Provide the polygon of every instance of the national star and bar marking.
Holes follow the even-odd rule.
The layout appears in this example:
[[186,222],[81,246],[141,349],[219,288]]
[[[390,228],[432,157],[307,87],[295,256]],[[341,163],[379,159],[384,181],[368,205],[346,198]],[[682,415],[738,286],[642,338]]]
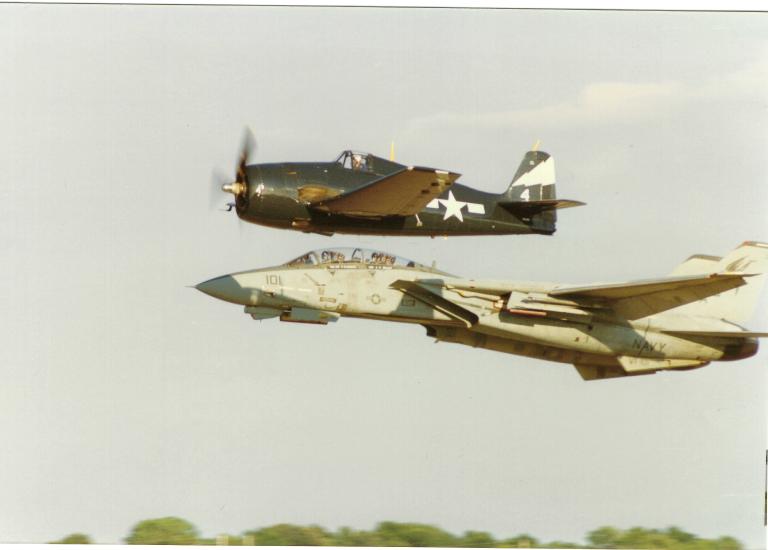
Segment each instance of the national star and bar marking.
[[446,210],[443,219],[446,220],[451,217],[455,217],[461,222],[463,222],[463,218],[462,209],[466,206],[468,212],[473,213],[485,214],[485,208],[483,204],[456,200],[451,190],[450,192],[449,190],[447,199],[434,199],[426,205],[429,208],[439,208],[440,205],[445,206]]

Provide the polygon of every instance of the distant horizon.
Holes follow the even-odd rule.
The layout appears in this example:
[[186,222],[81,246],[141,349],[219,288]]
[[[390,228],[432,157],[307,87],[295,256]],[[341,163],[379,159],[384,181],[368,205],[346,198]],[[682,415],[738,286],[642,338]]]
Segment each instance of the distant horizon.
[[[496,545],[522,539],[530,540],[533,546],[514,546],[518,547],[555,548],[562,547],[549,544],[534,535],[524,530],[514,535],[500,536],[489,532],[469,529],[461,533],[452,533],[435,524],[383,520],[378,522],[369,529],[356,529],[346,525],[342,525],[333,529],[318,525],[297,525],[286,522],[243,530],[238,534],[219,532],[210,536],[200,533],[195,525],[175,515],[138,521],[118,544],[163,544],[155,541],[122,542],[136,536],[138,526],[166,520],[178,520],[178,523],[186,523],[196,535],[198,541],[214,541],[214,545],[219,545],[219,540],[226,540],[223,545],[231,545],[234,541],[243,546],[281,546],[285,545],[314,546],[309,540],[302,541],[301,537],[310,533],[302,534],[302,530],[318,528],[333,537],[350,536],[371,536],[377,531],[389,526],[400,529],[406,529],[404,535],[408,535],[408,529],[417,529],[417,534],[422,535],[418,530],[424,528],[433,529],[432,536],[453,536],[454,547],[474,547],[461,545],[468,537],[474,537],[476,543],[485,535],[490,535],[493,540],[485,541],[496,547],[510,547]],[[630,531],[638,530],[646,534],[663,534],[678,533],[682,536],[705,543],[716,543],[721,540],[733,540],[740,546],[733,548],[724,549],[718,546],[717,550],[747,550],[740,541],[726,534],[721,535],[717,540],[703,539],[676,526],[671,525],[661,528],[651,528],[638,526],[620,527],[603,525],[587,531],[579,542],[559,540],[547,541],[587,548],[593,547],[588,543],[596,533],[607,530],[616,530],[619,537],[628,535]],[[291,538],[271,544],[258,543],[257,537],[284,527],[290,529],[284,536],[299,537],[294,543]],[[168,536],[171,532],[167,528],[163,531],[158,530],[156,536]],[[92,541],[87,544],[113,544],[113,541]],[[433,547],[433,544],[406,544],[405,546]],[[340,544],[335,546],[339,547],[354,546],[367,546],[359,544]],[[613,546],[597,546],[605,548],[627,548],[623,545]],[[73,531],[71,535],[88,535],[84,533]],[[56,543],[69,537],[65,536],[58,541],[50,542]],[[249,542],[243,542],[246,537],[250,537]],[[352,529],[352,534],[343,532]],[[371,546],[386,547],[391,545],[381,546],[375,544]],[[343,542],[340,540],[333,540],[330,542]],[[174,539],[167,539],[168,544]],[[145,536],[151,536],[145,532]]]

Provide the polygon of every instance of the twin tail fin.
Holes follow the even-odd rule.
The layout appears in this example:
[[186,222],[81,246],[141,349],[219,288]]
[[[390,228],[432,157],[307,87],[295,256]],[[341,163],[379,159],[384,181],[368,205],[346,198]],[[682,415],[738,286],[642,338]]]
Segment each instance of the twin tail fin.
[[698,255],[691,256],[673,271],[672,275],[689,275],[710,273],[745,274],[745,284],[722,293],[676,308],[674,313],[720,319],[737,324],[742,324],[752,316],[758,303],[760,293],[764,285],[768,271],[768,243],[753,241],[746,241],[722,258],[714,256]]

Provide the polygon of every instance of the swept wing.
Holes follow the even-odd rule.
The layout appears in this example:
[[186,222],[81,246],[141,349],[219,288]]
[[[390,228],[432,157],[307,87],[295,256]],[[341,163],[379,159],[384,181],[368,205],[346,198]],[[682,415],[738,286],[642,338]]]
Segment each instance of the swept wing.
[[549,292],[550,296],[570,298],[592,298],[616,300],[636,297],[663,292],[667,292],[690,288],[709,289],[710,296],[746,283],[743,278],[753,275],[738,273],[715,273],[713,274],[677,277],[670,277],[623,283],[604,284],[579,287],[568,287],[556,289]]
[[743,273],[712,273],[714,274],[664,278],[624,283],[554,289],[548,293],[550,297],[567,299],[579,302],[606,303],[617,314],[629,320],[637,319],[707,298],[746,284],[745,278],[754,275]]
[[482,293],[506,298],[506,309],[512,313],[533,314],[540,312],[550,316],[571,319],[591,315],[598,311],[611,311],[628,320],[634,320],[706,298],[746,284],[746,278],[755,274],[719,273],[661,278],[624,283],[604,284],[574,287],[548,288],[522,283],[509,283],[501,281],[469,281],[447,280],[442,282],[442,287],[461,293]]

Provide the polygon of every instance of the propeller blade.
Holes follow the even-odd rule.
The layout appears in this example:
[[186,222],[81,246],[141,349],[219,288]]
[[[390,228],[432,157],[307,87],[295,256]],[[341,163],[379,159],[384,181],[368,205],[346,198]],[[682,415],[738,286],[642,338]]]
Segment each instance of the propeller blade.
[[[244,200],[248,192],[248,180],[246,168],[250,157],[254,154],[257,146],[256,141],[250,128],[246,127],[242,137],[239,157],[235,172],[235,180],[233,181],[226,176],[222,176],[218,171],[214,170],[212,177],[212,183],[210,191],[209,207],[213,208],[219,201],[216,196],[217,191],[222,191],[234,195],[237,204]],[[230,211],[233,209],[232,203],[228,203],[225,210]]]
[[247,176],[245,172],[245,169],[251,156],[255,154],[257,146],[255,138],[249,127],[246,127],[241,141],[240,154],[237,170],[237,180],[235,181],[242,182],[247,181]]

